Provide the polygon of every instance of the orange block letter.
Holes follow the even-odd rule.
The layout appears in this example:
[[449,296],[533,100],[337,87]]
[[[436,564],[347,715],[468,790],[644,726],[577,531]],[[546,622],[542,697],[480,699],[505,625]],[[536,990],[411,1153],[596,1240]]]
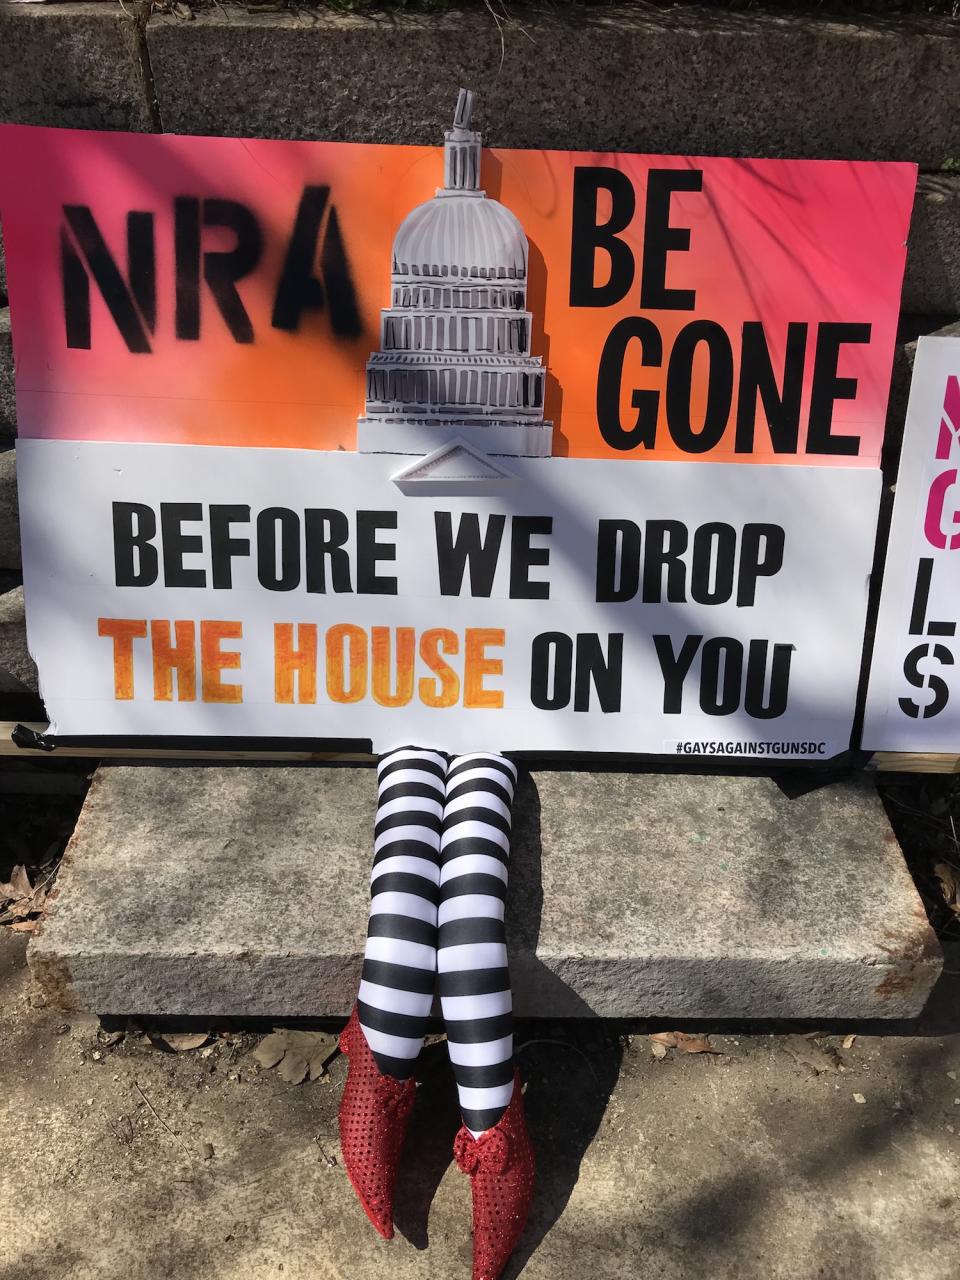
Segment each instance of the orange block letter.
[[486,658],[485,650],[488,645],[504,646],[506,633],[503,629],[483,628],[468,628],[466,632],[464,676],[464,707],[469,708],[501,708],[503,704],[503,691],[485,689],[483,683],[485,675],[502,675],[503,663],[501,658]]
[[98,621],[98,636],[113,638],[114,686],[116,700],[132,700],[134,693],[133,640],[137,638],[145,638],[147,634],[147,620],[115,619],[100,617]]
[[[328,630],[326,636],[326,683],[328,695],[331,701],[341,703],[359,702],[365,695],[367,687],[367,637],[364,628],[351,624],[337,624]],[[344,640],[347,641],[349,673],[349,686],[345,682]]]
[[407,705],[413,697],[414,675],[415,635],[414,628],[400,627],[396,629],[396,690],[391,692],[391,662],[390,627],[372,627],[371,632],[371,643],[373,659],[372,691],[374,700],[380,705],[387,707],[399,707]]
[[220,674],[221,670],[235,670],[241,667],[241,654],[237,651],[222,651],[220,647],[222,639],[242,639],[242,624],[238,621],[205,621],[200,622],[202,701],[209,703],[242,703],[242,684],[223,684]]
[[292,623],[277,623],[274,628],[275,636],[275,702],[291,704],[295,701],[294,692],[294,676],[297,676],[299,703],[315,703],[317,694],[316,678],[317,660],[317,625],[310,623],[297,624],[298,647],[294,647]]
[[455,705],[459,696],[460,686],[459,676],[440,656],[441,651],[455,656],[459,651],[459,639],[456,633],[448,629],[437,628],[424,631],[420,641],[420,656],[429,669],[440,679],[425,676],[419,680],[419,698],[424,705],[434,708],[443,708]]
[[160,701],[172,701],[172,672],[177,671],[177,701],[193,701],[196,697],[195,623],[182,619],[175,622],[175,644],[171,645],[170,636],[170,623],[166,620],[153,620],[150,625],[154,680],[154,699]]

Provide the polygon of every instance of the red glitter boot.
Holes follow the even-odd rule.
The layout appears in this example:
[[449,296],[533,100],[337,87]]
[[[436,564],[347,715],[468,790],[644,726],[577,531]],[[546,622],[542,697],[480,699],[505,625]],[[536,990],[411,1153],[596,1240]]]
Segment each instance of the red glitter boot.
[[496,1280],[518,1242],[526,1223],[532,1201],[535,1172],[535,1157],[526,1124],[519,1075],[515,1072],[513,1093],[507,1109],[496,1125],[476,1139],[462,1126],[454,1141],[454,1155],[459,1168],[471,1177],[473,1204],[473,1280]]
[[340,1050],[349,1057],[349,1068],[339,1110],[339,1124],[342,1153],[347,1174],[366,1214],[380,1235],[389,1240],[394,1235],[392,1210],[394,1183],[414,1098],[415,1082],[412,1077],[403,1082],[381,1073],[367,1042],[354,1009],[339,1039]]

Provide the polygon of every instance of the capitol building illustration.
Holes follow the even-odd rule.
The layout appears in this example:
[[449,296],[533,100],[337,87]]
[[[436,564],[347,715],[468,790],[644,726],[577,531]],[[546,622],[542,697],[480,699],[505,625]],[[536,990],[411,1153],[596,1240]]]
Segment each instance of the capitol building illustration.
[[532,314],[527,309],[528,242],[519,221],[506,207],[479,189],[481,136],[470,128],[473,94],[460,89],[453,128],[445,132],[444,185],[433,198],[413,209],[398,228],[393,247],[390,306],[381,312],[381,346],[367,361],[365,412],[358,422],[358,451],[425,455],[454,440],[466,441],[475,451],[493,455],[545,457],[551,455],[552,425],[544,420],[544,370],[541,359],[530,352]]

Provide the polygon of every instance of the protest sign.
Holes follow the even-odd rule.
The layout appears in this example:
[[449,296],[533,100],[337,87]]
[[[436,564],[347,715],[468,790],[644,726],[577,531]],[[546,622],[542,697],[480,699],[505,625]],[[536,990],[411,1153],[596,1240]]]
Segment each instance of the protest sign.
[[960,618],[960,487],[957,464],[960,453],[960,338],[931,337],[919,339],[904,432],[871,667],[862,740],[865,750],[954,753],[960,750],[960,678],[957,674],[957,629]]
[[828,758],[849,746],[879,492],[879,457],[915,171],[912,165],[481,151],[464,94],[443,149],[142,136],[1,127],[2,202],[14,327],[28,636],[55,733],[369,738],[376,749],[413,740],[444,747]]

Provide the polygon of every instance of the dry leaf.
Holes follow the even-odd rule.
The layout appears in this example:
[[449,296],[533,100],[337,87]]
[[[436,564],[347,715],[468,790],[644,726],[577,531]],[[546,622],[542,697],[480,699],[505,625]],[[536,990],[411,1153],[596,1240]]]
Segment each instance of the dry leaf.
[[[0,882],[0,924],[7,924],[21,932],[32,932],[36,926],[37,921],[30,921],[29,917],[39,915],[42,911],[51,877],[49,875],[32,887],[24,866],[18,865],[13,868],[9,882]],[[29,923],[29,928],[18,928],[20,923]]]
[[0,901],[16,900],[32,896],[33,889],[24,866],[18,865],[13,867],[9,882],[0,882]]
[[675,1047],[677,1043],[677,1033],[673,1032],[662,1032],[652,1034],[649,1038],[654,1043],[669,1048]]
[[678,1031],[670,1031],[653,1034],[649,1037],[652,1043],[652,1051],[655,1057],[660,1058],[664,1057],[668,1048],[675,1048],[687,1053],[698,1053],[719,1054],[723,1052],[712,1046],[708,1038],[689,1034]]
[[198,1049],[207,1044],[210,1038],[207,1033],[165,1033],[154,1037],[159,1043],[168,1047],[178,1053],[187,1052]]
[[849,1034],[842,1040],[842,1047],[844,1050],[848,1050],[852,1048],[856,1039],[856,1034]]
[[276,1066],[280,1077],[291,1084],[301,1084],[305,1079],[316,1080],[324,1074],[323,1064],[336,1045],[336,1037],[328,1033],[287,1030],[278,1030],[265,1037],[251,1053],[261,1067],[268,1069]]
[[684,1052],[697,1054],[704,1053],[719,1055],[722,1051],[714,1047],[706,1037],[685,1034],[677,1031],[677,1047]]
[[34,919],[18,921],[9,924],[9,928],[14,931],[28,933],[34,933],[40,921]]
[[286,1041],[283,1033],[272,1033],[261,1040],[251,1054],[261,1067],[268,1069],[274,1067],[283,1057],[286,1051]]
[[785,1042],[785,1047],[798,1063],[806,1066],[816,1074],[838,1073],[840,1066],[838,1058],[833,1050],[825,1050],[814,1041],[801,1036],[789,1036]]
[[933,869],[936,876],[940,883],[945,902],[955,914],[960,915],[960,878],[956,869],[949,864],[941,862],[936,864]]

